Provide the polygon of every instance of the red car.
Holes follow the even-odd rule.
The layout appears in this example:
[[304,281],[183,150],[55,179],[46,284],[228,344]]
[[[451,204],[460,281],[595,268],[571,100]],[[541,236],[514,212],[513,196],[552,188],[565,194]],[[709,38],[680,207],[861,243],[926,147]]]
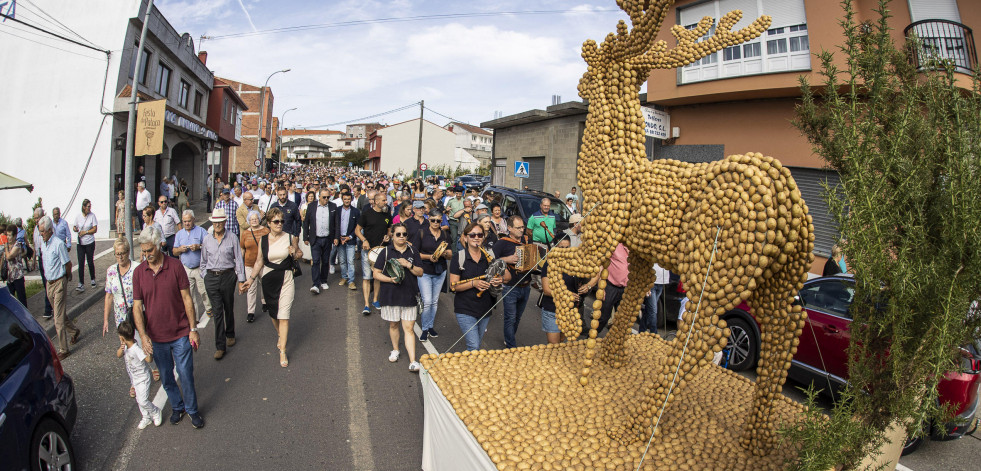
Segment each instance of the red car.
[[[850,339],[851,318],[848,311],[855,292],[853,276],[837,275],[812,279],[805,283],[797,298],[803,305],[807,313],[807,320],[800,338],[798,350],[792,361],[789,377],[805,384],[812,384],[831,396],[847,382],[847,350]],[[956,418],[948,424],[929,424],[931,437],[938,440],[958,438],[966,433],[972,433],[978,424],[975,416],[979,407],[979,390],[981,386],[981,339],[961,348],[962,357],[961,370],[947,372],[938,385],[939,400],[945,404],[954,404]],[[744,303],[736,309],[725,314],[731,333],[727,347],[729,369],[740,371],[754,367],[758,358],[760,343],[760,328]],[[906,444],[903,454],[910,453],[920,445],[920,439],[914,439]]]

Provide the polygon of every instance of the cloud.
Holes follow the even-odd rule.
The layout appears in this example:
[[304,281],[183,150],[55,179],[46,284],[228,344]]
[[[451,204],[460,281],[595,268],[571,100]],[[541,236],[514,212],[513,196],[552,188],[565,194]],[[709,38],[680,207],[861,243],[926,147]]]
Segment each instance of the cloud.
[[253,32],[256,32],[257,30],[256,26],[255,26],[249,13],[242,1],[243,0],[238,0],[238,3],[246,18]]

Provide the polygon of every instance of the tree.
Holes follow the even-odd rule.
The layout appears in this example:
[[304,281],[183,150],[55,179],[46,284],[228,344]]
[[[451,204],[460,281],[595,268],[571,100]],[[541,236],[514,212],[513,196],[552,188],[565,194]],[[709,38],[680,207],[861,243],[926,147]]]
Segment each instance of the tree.
[[365,148],[361,148],[356,150],[348,152],[340,159],[342,166],[346,166],[349,162],[354,167],[362,168],[368,159],[368,150]]
[[960,87],[953,63],[934,59],[922,66],[925,50],[917,41],[898,48],[893,42],[888,22],[888,0],[879,1],[877,21],[858,23],[850,0],[844,0],[842,25],[845,34],[843,71],[835,65],[833,52],[820,52],[824,85],[816,89],[805,78],[801,79],[803,98],[796,111],[795,126],[803,132],[815,150],[841,177],[840,188],[826,187],[830,209],[846,241],[841,246],[857,283],[850,314],[853,318],[849,355],[849,385],[827,421],[813,421],[789,432],[791,438],[803,445],[797,466],[806,469],[828,469],[839,464],[852,467],[883,442],[884,432],[894,422],[906,427],[910,433],[920,433],[925,420],[949,420],[950,414],[937,404],[937,384],[945,372],[955,369],[958,348],[979,332],[979,316],[969,315],[972,303],[981,297],[981,256],[977,239],[981,231],[981,142],[981,96],[977,74],[972,77],[972,90]]

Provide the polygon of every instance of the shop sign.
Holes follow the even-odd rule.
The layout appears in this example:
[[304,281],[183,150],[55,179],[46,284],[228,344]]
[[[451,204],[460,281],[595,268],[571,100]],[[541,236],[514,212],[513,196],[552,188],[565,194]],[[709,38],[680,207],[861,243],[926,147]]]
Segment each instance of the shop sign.
[[135,141],[135,156],[157,155],[162,153],[163,147],[164,124],[163,119],[166,104],[166,100],[158,100],[139,103],[137,109],[137,123],[136,132],[134,137]]
[[666,112],[647,107],[642,107],[645,124],[645,135],[651,137],[658,139],[668,139],[670,127],[670,115]]
[[183,117],[170,110],[166,110],[166,122],[205,139],[213,140],[217,140],[217,136],[215,132],[201,125]]

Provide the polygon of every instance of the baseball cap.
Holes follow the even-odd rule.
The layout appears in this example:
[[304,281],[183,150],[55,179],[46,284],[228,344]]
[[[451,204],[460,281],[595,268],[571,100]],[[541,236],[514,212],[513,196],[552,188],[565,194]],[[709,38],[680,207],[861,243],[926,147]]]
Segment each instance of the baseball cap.
[[581,222],[583,218],[580,214],[574,214],[570,217],[569,222],[571,224],[575,224]]
[[221,190],[221,194],[229,194],[231,193],[230,189],[226,188],[225,188]]
[[482,209],[486,210],[489,209],[485,204],[481,203],[477,205],[475,209],[478,210]]

